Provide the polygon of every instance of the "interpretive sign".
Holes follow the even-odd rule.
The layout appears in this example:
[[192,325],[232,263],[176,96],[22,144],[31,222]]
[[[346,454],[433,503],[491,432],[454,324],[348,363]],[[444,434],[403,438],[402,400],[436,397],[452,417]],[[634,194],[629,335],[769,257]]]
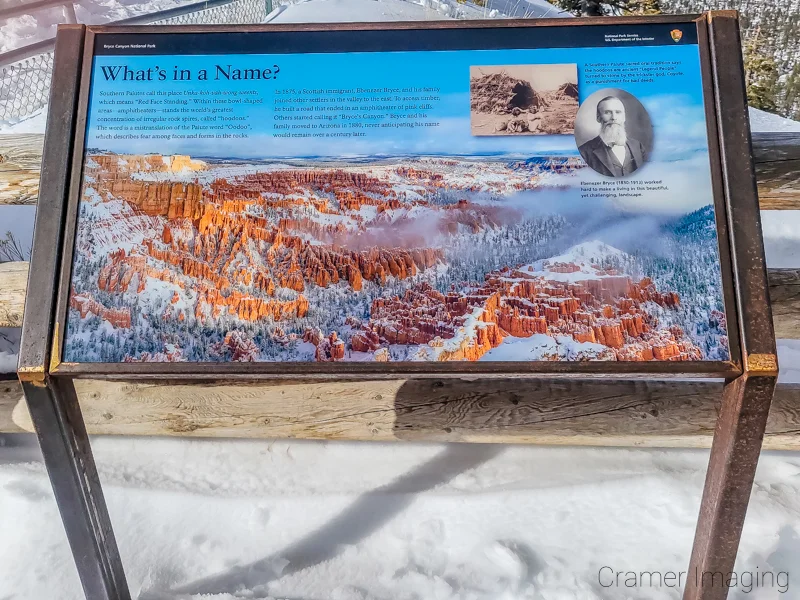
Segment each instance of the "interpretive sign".
[[[749,133],[737,13],[721,11],[698,16],[553,20],[219,27],[60,27],[58,37],[33,249],[18,372],[87,598],[130,599],[81,412],[76,377],[150,383],[168,396],[172,385],[190,386],[197,398],[168,419],[175,434],[216,432],[336,438],[352,428],[360,439],[376,439],[371,414],[394,422],[395,439],[417,439],[419,422],[461,441],[493,422],[500,442],[507,425],[531,427],[529,441],[537,441],[541,423],[567,418],[552,409],[568,403],[580,418],[648,404],[648,385],[619,379],[650,374],[724,377],[724,387],[689,572],[731,573],[778,372]],[[283,398],[274,379],[288,380],[308,396],[281,419],[254,400],[231,412],[233,397],[219,392],[235,380],[252,394]],[[724,600],[728,588],[689,578],[684,600]],[[365,391],[368,378],[401,380],[393,398]],[[550,390],[543,403],[517,391],[527,382]],[[694,392],[675,381],[676,400],[696,406]],[[452,383],[459,376],[480,391],[461,394]],[[135,432],[151,433],[145,404]]]
[[413,363],[488,361],[519,363],[609,361],[730,361],[723,274],[712,180],[712,166],[697,26],[692,22],[579,28],[564,25],[532,33],[524,28],[484,28],[371,31],[291,31],[211,33],[197,36],[178,33],[96,33],[93,38],[85,131],[62,359],[66,363],[286,361]]

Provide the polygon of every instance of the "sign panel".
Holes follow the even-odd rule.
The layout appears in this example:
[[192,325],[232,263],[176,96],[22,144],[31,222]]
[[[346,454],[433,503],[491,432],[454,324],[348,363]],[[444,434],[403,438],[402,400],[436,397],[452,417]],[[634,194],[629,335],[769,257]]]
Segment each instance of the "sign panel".
[[413,362],[466,361],[727,361],[729,353],[699,48],[695,23],[608,26],[357,31],[96,34],[63,359],[71,363],[272,361]]

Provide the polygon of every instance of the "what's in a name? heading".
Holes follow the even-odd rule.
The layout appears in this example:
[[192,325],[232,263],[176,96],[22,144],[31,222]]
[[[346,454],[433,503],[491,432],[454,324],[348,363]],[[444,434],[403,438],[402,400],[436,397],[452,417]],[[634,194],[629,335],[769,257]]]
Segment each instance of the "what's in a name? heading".
[[226,65],[215,64],[209,69],[203,68],[193,72],[189,69],[182,69],[175,65],[171,70],[156,66],[145,69],[132,69],[127,65],[113,65],[101,66],[102,74],[106,81],[123,82],[165,81],[169,79],[176,81],[200,81],[215,80],[219,81],[276,80],[281,68],[276,64],[270,67],[241,69],[230,64]]

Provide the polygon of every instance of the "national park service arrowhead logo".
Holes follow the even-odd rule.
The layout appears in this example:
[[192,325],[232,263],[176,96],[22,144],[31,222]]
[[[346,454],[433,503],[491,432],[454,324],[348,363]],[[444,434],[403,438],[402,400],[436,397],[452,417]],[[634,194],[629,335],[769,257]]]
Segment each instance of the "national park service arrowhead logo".
[[683,35],[682,31],[678,29],[675,29],[670,32],[670,35],[674,42],[679,42]]

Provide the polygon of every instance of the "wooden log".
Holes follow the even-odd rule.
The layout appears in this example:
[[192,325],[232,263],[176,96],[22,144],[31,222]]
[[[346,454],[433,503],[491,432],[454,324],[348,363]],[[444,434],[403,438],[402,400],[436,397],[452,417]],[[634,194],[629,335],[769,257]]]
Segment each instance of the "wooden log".
[[765,133],[755,132],[753,136],[753,150],[760,206],[762,210],[777,210],[800,209],[800,133]]
[[763,210],[800,210],[800,193],[796,192],[790,196],[782,195],[767,195],[760,199],[760,205]]
[[785,161],[795,161],[800,160],[800,132],[752,132],[752,139],[753,155],[755,165],[775,163]]
[[38,195],[41,160],[44,138],[43,134],[5,134],[0,136],[0,204],[36,204]]
[[21,327],[27,282],[28,262],[10,262],[8,263],[0,263],[0,327]]
[[[718,382],[649,381],[608,381],[604,383],[569,380],[411,380],[388,381],[275,383],[256,385],[229,384],[194,387],[185,385],[147,384],[77,380],[76,387],[89,434],[256,438],[293,438],[430,442],[453,441],[616,446],[709,448],[720,404],[722,384]],[[783,385],[778,388],[770,415],[765,442],[766,449],[800,450],[800,386]],[[16,403],[12,418],[0,413],[0,431],[33,431],[19,385],[0,387]],[[7,414],[11,400],[0,401]]]
[[776,337],[787,339],[800,339],[800,269],[771,269],[769,273],[770,293]]
[[796,160],[770,163],[757,163],[756,168],[758,183],[759,204],[762,210],[795,210],[800,209],[800,159]]

